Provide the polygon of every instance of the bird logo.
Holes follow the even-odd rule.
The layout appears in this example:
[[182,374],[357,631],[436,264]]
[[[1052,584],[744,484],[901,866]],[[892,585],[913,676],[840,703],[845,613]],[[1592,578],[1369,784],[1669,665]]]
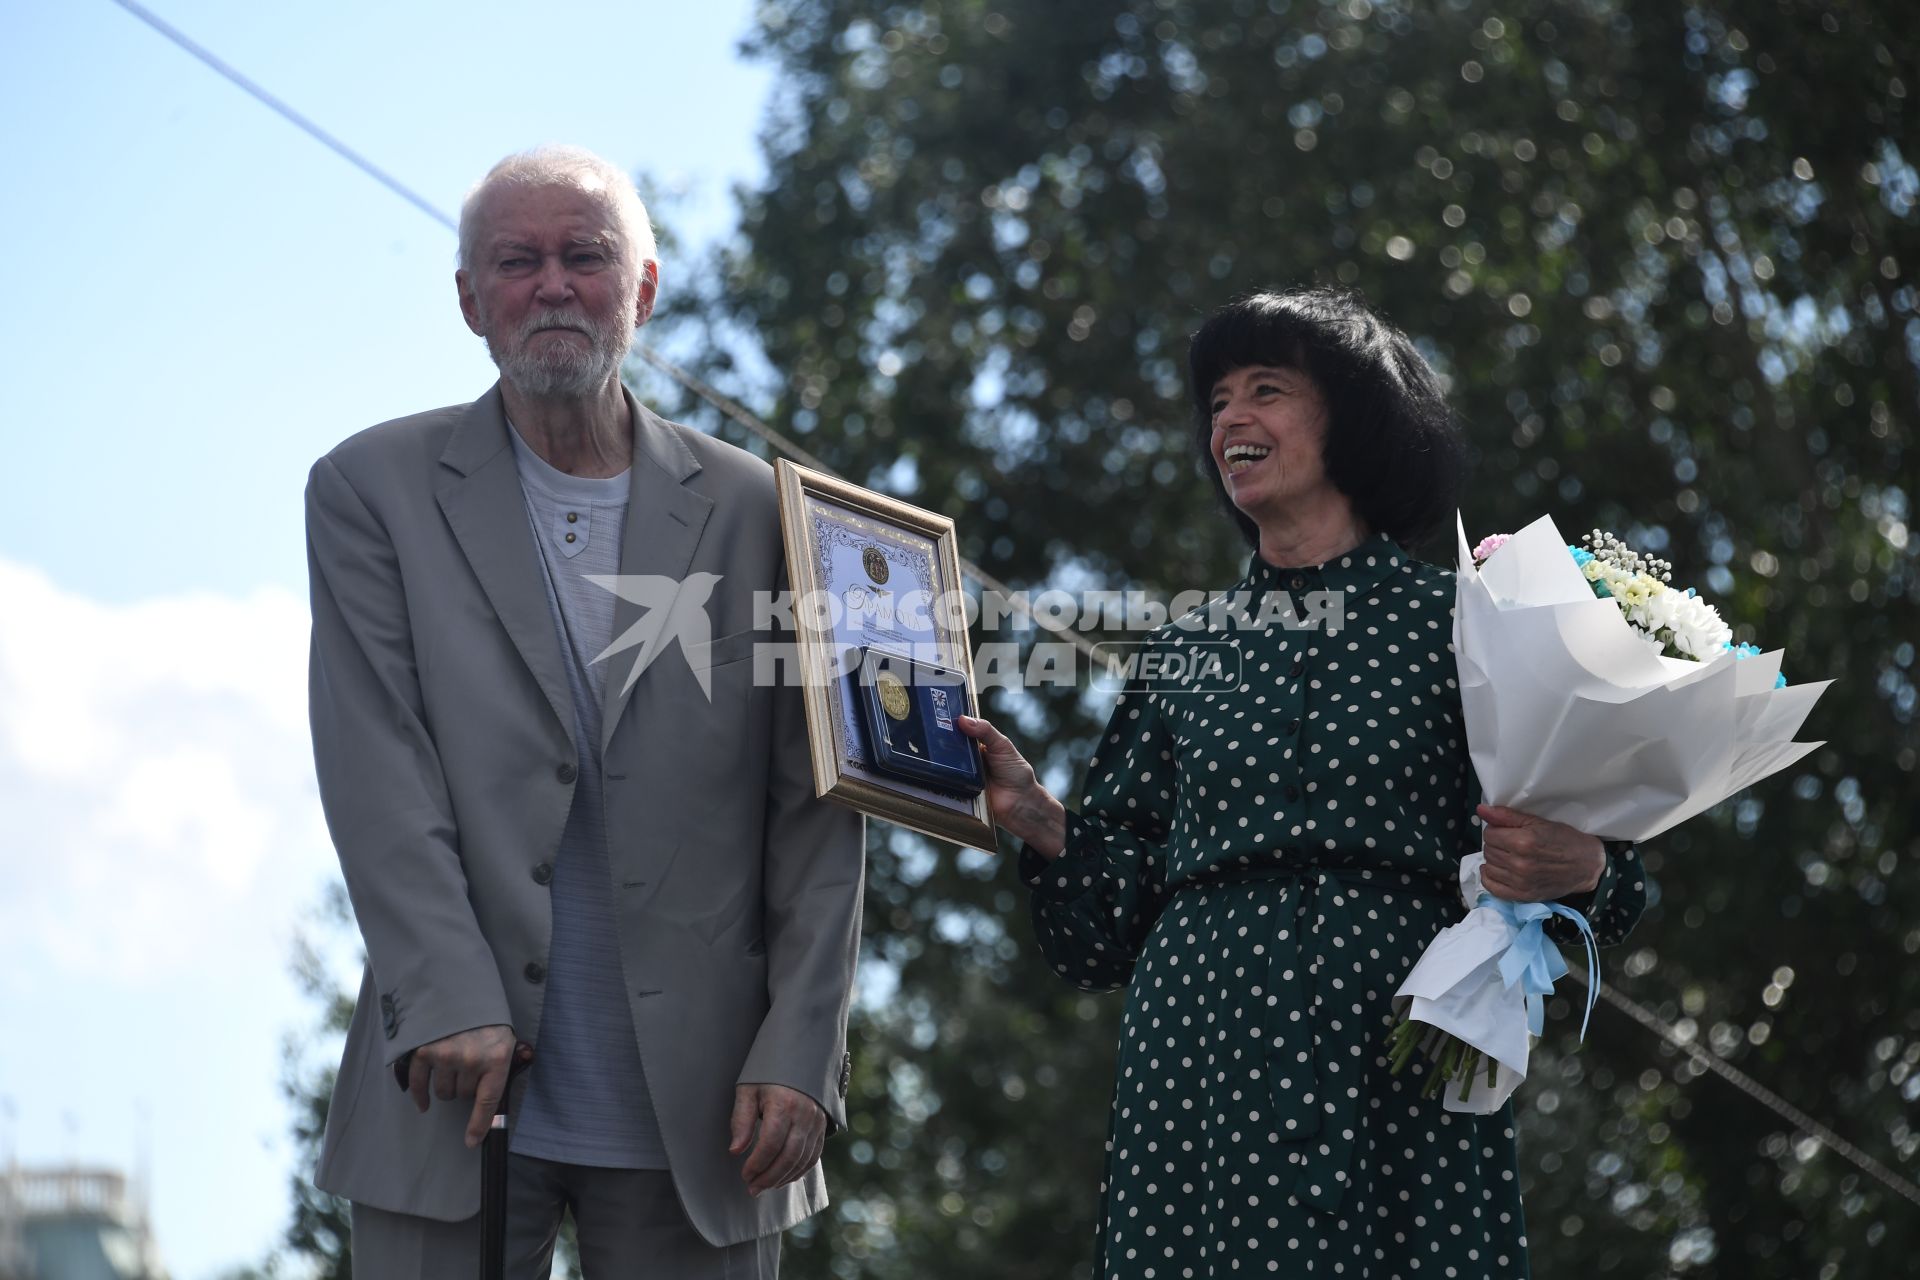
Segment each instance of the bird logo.
[[706,604],[723,575],[695,571],[682,580],[660,575],[585,575],[588,580],[643,610],[639,618],[592,660],[596,664],[632,648],[638,653],[621,689],[623,695],[631,689],[643,672],[676,641],[705,697],[711,702],[709,671],[711,627]]

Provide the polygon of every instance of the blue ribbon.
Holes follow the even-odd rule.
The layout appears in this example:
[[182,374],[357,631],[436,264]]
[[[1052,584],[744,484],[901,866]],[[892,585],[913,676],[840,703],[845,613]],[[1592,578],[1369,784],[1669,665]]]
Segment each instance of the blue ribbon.
[[1513,903],[1481,891],[1475,906],[1492,908],[1515,929],[1517,935],[1500,957],[1498,968],[1507,987],[1521,984],[1531,1033],[1538,1037],[1544,1031],[1544,996],[1550,993],[1556,980],[1570,971],[1560,952],[1544,932],[1544,924],[1555,915],[1572,920],[1581,932],[1587,955],[1589,980],[1581,1033],[1583,1041],[1598,994],[1599,983],[1597,945],[1589,922],[1580,912],[1558,903]]

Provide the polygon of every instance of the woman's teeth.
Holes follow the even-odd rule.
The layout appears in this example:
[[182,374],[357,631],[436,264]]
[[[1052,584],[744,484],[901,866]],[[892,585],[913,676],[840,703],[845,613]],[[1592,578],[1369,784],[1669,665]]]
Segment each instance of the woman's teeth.
[[1268,455],[1272,451],[1269,447],[1250,444],[1238,443],[1229,446],[1224,450],[1223,455],[1230,473],[1236,474]]

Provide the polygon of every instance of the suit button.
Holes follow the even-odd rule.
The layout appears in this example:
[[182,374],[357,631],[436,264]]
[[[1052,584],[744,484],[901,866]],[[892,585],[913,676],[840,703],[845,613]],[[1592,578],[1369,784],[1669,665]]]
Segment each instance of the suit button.
[[546,972],[543,966],[537,962],[528,962],[523,971],[525,977],[528,982],[534,984],[543,983]]
[[578,770],[572,762],[563,762],[556,768],[556,777],[562,784],[572,784],[578,778]]
[[536,884],[543,885],[549,884],[553,876],[553,870],[550,864],[543,863],[535,866],[531,871],[531,877]]

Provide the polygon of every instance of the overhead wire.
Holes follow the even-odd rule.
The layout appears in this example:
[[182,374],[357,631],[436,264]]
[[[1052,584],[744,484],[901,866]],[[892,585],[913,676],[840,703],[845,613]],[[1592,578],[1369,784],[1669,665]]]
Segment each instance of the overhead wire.
[[456,222],[428,200],[261,86],[134,0],[110,0],[115,4],[144,23],[382,185],[449,230],[457,229]]
[[[1899,1174],[1722,1058],[1704,1049],[1648,1009],[1609,986],[1602,985],[1599,996],[1691,1060],[1695,1066],[1715,1074],[1767,1108],[1793,1128],[1832,1151],[1908,1201],[1920,1206],[1920,1186]],[[424,197],[134,0],[110,0],[448,230],[457,230],[457,222]],[[824,474],[843,480],[839,473],[734,400],[649,347],[640,344],[635,353],[690,392],[783,455]],[[1080,651],[1095,657],[1095,646],[1086,636],[1023,607],[1025,598],[969,560],[961,559],[962,571],[985,589],[999,592],[1041,627],[1070,637]],[[1584,969],[1569,965],[1571,974],[1586,986],[1592,981]]]
[[[1912,1203],[1920,1207],[1920,1186],[1894,1171],[1717,1054],[1712,1053],[1699,1045],[1697,1036],[1683,1035],[1678,1028],[1613,988],[1602,983],[1598,996],[1687,1056],[1695,1067],[1712,1072],[1772,1111],[1814,1141],[1830,1149]],[[1586,987],[1593,984],[1587,971],[1571,964],[1568,971]]]
[[[365,156],[135,0],[110,0],[421,212],[449,230],[457,230],[458,223],[426,197],[369,160]],[[834,469],[739,405],[643,343],[634,352],[783,455],[836,479],[845,479]],[[1013,616],[1025,618],[1073,643],[1076,649],[1094,661],[1101,659],[1092,640],[1070,626],[1030,610],[1025,597],[963,556],[962,573],[985,590],[995,592],[1009,603]]]

